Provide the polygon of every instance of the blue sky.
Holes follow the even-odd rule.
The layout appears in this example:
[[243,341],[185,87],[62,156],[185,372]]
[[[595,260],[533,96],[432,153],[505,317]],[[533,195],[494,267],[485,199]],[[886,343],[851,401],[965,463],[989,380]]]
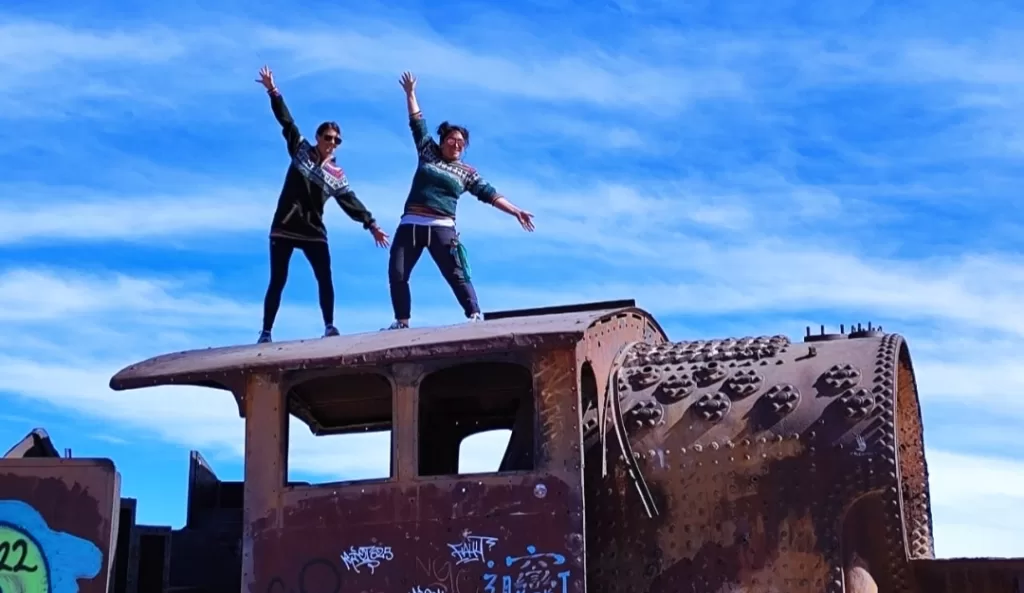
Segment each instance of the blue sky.
[[[14,442],[34,426],[47,426],[58,447],[117,460],[125,494],[141,498],[141,521],[181,525],[189,448],[200,448],[223,479],[241,476],[242,426],[226,393],[184,388],[111,393],[107,379],[124,365],[166,351],[255,341],[267,272],[267,230],[287,163],[282,137],[255,77],[269,63],[295,117],[308,134],[324,119],[337,119],[346,134],[339,158],[357,192],[390,233],[397,222],[415,163],[398,75],[412,69],[428,123],[447,119],[470,127],[473,142],[465,158],[513,202],[536,214],[537,233],[526,234],[511,217],[469,199],[460,207],[460,224],[484,310],[631,297],[657,316],[674,340],[781,332],[797,338],[808,325],[873,321],[908,336],[923,397],[938,555],[1024,555],[1024,456],[1018,442],[1024,411],[1024,258],[1020,257],[1024,212],[1017,202],[1024,164],[1024,11],[1007,2],[824,0],[814,2],[523,1],[506,7],[473,1],[360,3],[352,9],[325,2],[83,2],[57,13],[37,2],[5,2],[0,14],[0,254],[0,442]],[[327,217],[336,278],[338,325],[345,332],[373,330],[390,323],[385,251],[330,203]],[[380,440],[342,436],[324,444],[293,429],[292,467],[307,479],[373,475],[387,466]],[[296,255],[275,333],[276,340],[315,336],[322,332],[311,271]],[[429,258],[413,274],[414,324],[459,322],[460,310]],[[501,456],[494,440],[475,448],[484,465]]]

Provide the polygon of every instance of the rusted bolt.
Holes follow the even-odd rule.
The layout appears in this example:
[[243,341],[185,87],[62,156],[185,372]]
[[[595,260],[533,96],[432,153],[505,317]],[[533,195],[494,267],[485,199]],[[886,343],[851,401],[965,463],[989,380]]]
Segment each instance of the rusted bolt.
[[693,379],[688,373],[675,373],[668,376],[659,386],[657,390],[657,394],[673,402],[678,401],[691,394],[695,386]]
[[854,390],[848,390],[841,396],[840,400],[844,407],[844,411],[846,418],[850,421],[858,421],[866,417],[875,409],[876,405],[874,399],[868,390],[863,388]]
[[716,361],[710,361],[694,371],[694,379],[700,383],[705,384],[710,384],[723,379],[727,376],[727,371]]
[[752,370],[742,370],[737,372],[725,382],[724,387],[734,394],[739,397],[746,397],[758,391],[763,381],[761,377],[756,371]]
[[823,378],[826,385],[833,389],[846,389],[855,386],[860,380],[861,372],[850,365],[846,364],[844,365],[834,365],[827,370]]
[[786,384],[772,386],[767,392],[765,396],[773,412],[780,415],[790,414],[798,405],[800,396],[798,390],[791,385]]
[[729,398],[720,392],[703,395],[693,406],[694,411],[704,420],[712,422],[717,422],[721,420],[731,407],[731,402]]

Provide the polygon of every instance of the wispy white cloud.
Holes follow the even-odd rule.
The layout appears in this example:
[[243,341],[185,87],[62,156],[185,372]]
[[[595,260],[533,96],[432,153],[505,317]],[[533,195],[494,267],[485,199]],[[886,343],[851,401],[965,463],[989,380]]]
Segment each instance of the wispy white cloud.
[[1024,515],[1018,510],[1024,502],[1024,464],[1017,460],[986,458],[934,450],[927,453],[931,486],[936,554],[941,557],[1024,557],[1024,541],[1018,535],[1024,527]]
[[61,188],[47,188],[48,192],[63,198],[58,202],[44,200],[25,202],[6,200],[0,202],[0,245],[43,240],[106,240],[137,241],[177,239],[183,236],[223,232],[243,232],[269,229],[269,219],[273,206],[273,189],[265,187],[251,190],[218,188],[205,192],[201,190],[183,196],[165,195],[119,195],[105,198],[74,189],[70,192]]
[[[427,29],[393,24],[371,18],[344,19],[350,26],[328,30],[286,29],[226,17],[219,28],[155,26],[141,23],[132,28],[72,27],[14,18],[0,29],[5,41],[0,47],[0,64],[9,64],[12,81],[0,95],[0,100],[10,107],[6,116],[57,115],[56,107],[87,99],[130,100],[137,106],[174,108],[166,93],[172,92],[178,100],[206,92],[251,91],[252,66],[266,60],[279,63],[281,80],[333,70],[386,78],[392,83],[401,70],[413,69],[442,87],[453,84],[540,101],[572,101],[608,107],[644,107],[654,109],[676,109],[692,102],[744,93],[742,80],[731,71],[713,68],[654,66],[627,55],[528,52],[498,44],[483,52],[460,46]],[[188,69],[188,82],[166,76],[166,67]],[[31,96],[47,101],[15,110],[17,101]],[[131,73],[131,77],[108,75],[112,73]],[[43,91],[57,88],[47,99]],[[250,63],[248,71],[238,65]],[[83,115],[80,104],[75,115]]]
[[[348,91],[359,94],[359,76],[371,76],[375,95],[404,69],[418,70],[430,96],[453,85],[542,102],[587,104],[617,110],[639,108],[668,115],[699,102],[738,101],[737,107],[785,90],[776,75],[785,71],[790,90],[831,83],[958,84],[964,97],[985,97],[984,105],[1005,103],[1007,91],[1020,90],[1021,70],[1013,60],[1018,45],[1012,32],[986,44],[958,43],[912,35],[906,38],[838,35],[809,36],[807,31],[753,35],[706,29],[666,36],[663,29],[602,49],[583,36],[558,36],[557,50],[524,29],[505,31],[507,45],[490,38],[486,49],[463,45],[414,20],[401,24],[376,16],[348,14],[338,29],[276,27],[223,14],[217,29],[184,22],[156,25],[141,20],[128,27],[69,26],[12,16],[0,28],[0,62],[10,78],[0,97],[11,108],[6,116],[55,115],[59,106],[90,99],[129,100],[139,109],[146,105],[172,110],[184,99],[207,93],[251,92],[252,65],[267,61],[278,62],[282,81],[336,70],[358,76]],[[103,110],[78,103],[75,115],[100,115]],[[186,79],[167,76],[168,67],[190,73]],[[15,107],[30,94],[41,102]],[[623,128],[618,141],[636,142]],[[334,92],[341,79],[321,91]],[[531,39],[539,44],[518,43]]]

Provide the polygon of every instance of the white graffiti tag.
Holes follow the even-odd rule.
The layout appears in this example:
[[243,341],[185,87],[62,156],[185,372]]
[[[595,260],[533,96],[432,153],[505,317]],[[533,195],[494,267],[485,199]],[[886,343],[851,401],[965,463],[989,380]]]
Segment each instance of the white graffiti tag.
[[359,573],[359,568],[364,567],[368,568],[372,575],[383,561],[389,561],[393,559],[394,555],[390,546],[361,546],[359,547],[351,546],[349,550],[342,552],[341,558],[347,569]]
[[451,556],[457,560],[456,565],[464,564],[474,562],[486,562],[486,557],[485,552],[493,548],[497,542],[497,538],[485,536],[476,536],[467,531],[463,533],[463,540],[455,544],[447,544],[451,551]]
[[442,587],[420,587],[416,586],[418,587],[413,587],[410,593],[447,593],[446,589]]

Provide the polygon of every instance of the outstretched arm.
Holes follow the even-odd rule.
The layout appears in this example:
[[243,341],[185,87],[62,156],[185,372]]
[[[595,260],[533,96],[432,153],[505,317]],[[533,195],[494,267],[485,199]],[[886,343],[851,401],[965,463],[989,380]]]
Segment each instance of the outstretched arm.
[[517,207],[500,194],[474,170],[466,186],[467,191],[483,202],[491,205],[504,212],[517,218],[523,228],[531,233],[534,229],[533,218],[532,214]]
[[362,223],[364,229],[368,229],[376,223],[373,216],[350,188],[342,193],[336,195],[335,198],[343,211],[354,221]]
[[359,199],[348,184],[346,178],[344,190],[334,196],[341,208],[352,220],[362,223],[363,228],[369,230],[372,234],[377,244],[383,247],[387,247],[389,236],[380,229],[369,210],[365,206]]
[[533,221],[533,214],[517,207],[501,195],[497,195],[492,202],[492,205],[502,211],[516,217],[523,229],[529,232],[533,232],[535,228]]
[[410,124],[415,146],[417,151],[421,150],[428,144],[433,141],[421,112],[415,92],[416,80],[415,76],[410,72],[404,72],[400,80],[400,83],[406,95],[407,108],[410,119]]
[[289,111],[280,92],[274,82],[272,73],[266,65],[260,71],[260,79],[258,80],[266,89],[270,98],[272,111],[282,128],[282,132],[285,139],[289,155],[294,155],[295,151],[302,140],[302,136]]

